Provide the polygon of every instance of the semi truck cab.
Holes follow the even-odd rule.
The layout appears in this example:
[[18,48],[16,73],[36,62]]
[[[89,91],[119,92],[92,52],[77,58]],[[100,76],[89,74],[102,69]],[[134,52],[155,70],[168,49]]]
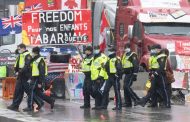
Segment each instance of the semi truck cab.
[[148,61],[149,55],[148,46],[155,44],[160,44],[163,48],[167,48],[170,52],[170,59],[172,66],[173,70],[188,71],[190,68],[190,38],[190,8],[189,4],[187,0],[128,0],[119,0],[117,9],[116,14],[115,35],[116,39],[115,43],[118,47],[117,54],[121,56],[124,51],[124,47],[127,42],[131,42],[131,48],[137,53],[140,60],[140,64],[143,68],[147,69],[148,65]]

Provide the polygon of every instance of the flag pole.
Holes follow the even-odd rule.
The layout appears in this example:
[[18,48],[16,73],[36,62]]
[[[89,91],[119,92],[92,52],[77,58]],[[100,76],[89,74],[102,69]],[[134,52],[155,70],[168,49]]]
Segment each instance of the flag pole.
[[[105,10],[104,15],[105,13],[105,17],[108,23],[109,27],[110,29],[111,27],[111,26],[110,22],[107,17],[106,13],[106,9],[103,10]],[[114,41],[114,35],[112,31],[111,30],[111,34]]]

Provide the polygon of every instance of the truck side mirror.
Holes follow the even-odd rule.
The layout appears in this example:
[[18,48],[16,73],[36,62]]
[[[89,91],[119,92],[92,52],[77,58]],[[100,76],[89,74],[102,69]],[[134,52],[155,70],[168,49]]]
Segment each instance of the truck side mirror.
[[128,39],[132,39],[133,37],[133,25],[129,25],[128,28]]

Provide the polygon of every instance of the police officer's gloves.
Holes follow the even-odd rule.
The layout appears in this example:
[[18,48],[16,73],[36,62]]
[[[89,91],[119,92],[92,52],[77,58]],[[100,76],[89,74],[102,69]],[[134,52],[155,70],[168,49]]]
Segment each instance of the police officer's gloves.
[[115,76],[116,78],[120,78],[119,77],[116,73]]
[[159,74],[159,73],[155,71],[153,74],[155,75],[153,76],[158,76]]
[[18,72],[17,73],[16,71],[15,76],[18,76]]
[[42,88],[42,84],[38,84],[38,88]]
[[133,73],[133,81],[137,81],[137,74],[135,73]]
[[121,75],[117,74],[115,74],[115,77],[118,79],[122,79],[122,73]]

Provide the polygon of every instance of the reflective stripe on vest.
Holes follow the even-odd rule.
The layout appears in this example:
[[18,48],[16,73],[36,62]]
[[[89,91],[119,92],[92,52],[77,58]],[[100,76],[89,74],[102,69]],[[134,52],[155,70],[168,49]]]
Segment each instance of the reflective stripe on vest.
[[[97,58],[92,60],[92,63],[90,68],[91,70],[91,78],[92,80],[96,80],[99,76],[101,69],[102,71],[102,66],[101,65],[106,63],[108,59],[107,56],[104,55],[104,54],[100,54],[102,55]],[[105,73],[101,73],[101,75],[105,76],[103,74]]]
[[[158,61],[159,58],[167,57],[167,55],[163,54],[161,54],[157,56],[151,56],[149,59],[149,69],[158,69],[160,67]],[[164,69],[166,70],[166,64]]]
[[132,68],[133,66],[132,62],[130,61],[129,60],[130,57],[134,54],[136,53],[132,52],[128,57],[125,52],[124,56],[122,58],[122,67],[125,68]]
[[149,69],[158,69],[159,67],[159,63],[157,61],[157,57],[155,56],[151,56],[149,59]]
[[0,66],[0,78],[2,78],[6,77],[7,73],[7,67],[5,66]]
[[85,58],[82,63],[82,67],[81,71],[84,72],[90,72],[90,65],[89,65],[93,58],[87,59],[89,58]]
[[14,67],[16,67],[19,57],[17,57],[15,62]]
[[[19,55],[19,67],[20,69],[24,67],[25,63],[25,60],[26,56],[30,54],[28,51],[26,52],[25,52]],[[15,67],[18,61],[18,58],[15,65]]]
[[[37,60],[33,61],[33,63],[32,63],[32,76],[39,76],[40,74],[39,74],[39,69],[38,66],[41,60],[45,60],[42,57],[39,57]],[[45,75],[47,75],[47,66],[46,63],[45,63]],[[45,62],[45,61],[44,62]]]
[[[157,60],[161,58],[167,57],[167,55],[165,54],[161,54],[157,56]],[[167,65],[167,61],[166,60],[164,70],[166,70]]]

